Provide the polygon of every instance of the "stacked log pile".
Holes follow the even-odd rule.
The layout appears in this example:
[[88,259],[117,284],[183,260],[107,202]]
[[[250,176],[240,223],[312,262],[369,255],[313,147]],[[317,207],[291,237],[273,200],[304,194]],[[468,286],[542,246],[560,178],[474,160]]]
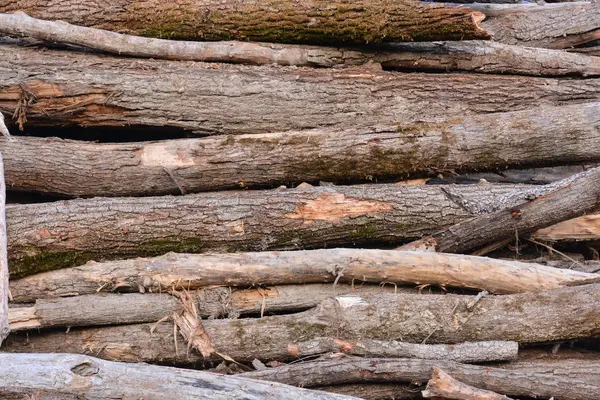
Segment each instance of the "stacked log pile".
[[0,0],[0,377],[0,398],[237,399],[600,399],[600,3],[595,2],[530,3],[492,0],[465,4],[375,0],[295,1],[121,0],[64,2]]

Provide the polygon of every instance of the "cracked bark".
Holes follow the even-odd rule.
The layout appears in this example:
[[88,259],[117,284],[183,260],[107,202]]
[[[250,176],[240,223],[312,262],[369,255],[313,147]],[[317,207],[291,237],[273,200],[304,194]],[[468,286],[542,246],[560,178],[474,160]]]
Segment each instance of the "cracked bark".
[[[287,360],[295,358],[289,351],[289,345],[319,337],[334,337],[344,340],[400,340],[411,343],[457,343],[468,341],[511,340],[524,344],[594,337],[600,334],[599,327],[600,311],[597,305],[600,300],[600,285],[593,284],[531,293],[486,297],[480,300],[474,308],[468,309],[472,296],[450,295],[381,294],[369,296],[340,296],[326,300],[314,310],[301,313],[257,318],[210,320],[201,321],[217,352],[224,354],[240,362],[254,360]],[[63,352],[89,353],[102,358],[132,362],[149,362],[171,364],[190,364],[202,362],[203,358],[194,352],[175,351],[172,323],[115,326],[102,328],[73,329],[66,335],[62,332],[30,332],[26,334],[14,333],[8,337],[3,350],[7,352]],[[180,339],[178,349],[186,349],[186,342]],[[214,353],[211,358],[221,360]]]
[[575,80],[472,74],[410,74],[372,70],[363,68],[338,70],[271,66],[249,66],[119,58],[72,52],[48,50],[43,52],[33,49],[3,44],[0,48],[0,111],[13,115],[19,103],[27,97],[32,102],[20,111],[27,119],[25,130],[30,126],[125,126],[170,128],[198,134],[237,134],[279,132],[317,128],[335,129],[378,126],[394,129],[405,124],[436,123],[474,114],[525,110],[545,106],[572,105],[599,101],[600,79]]

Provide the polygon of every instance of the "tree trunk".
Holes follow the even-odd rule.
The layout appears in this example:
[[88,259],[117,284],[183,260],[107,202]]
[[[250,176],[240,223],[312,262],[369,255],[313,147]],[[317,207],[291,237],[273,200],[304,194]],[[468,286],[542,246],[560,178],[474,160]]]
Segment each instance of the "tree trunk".
[[[13,331],[55,327],[67,327],[111,325],[152,322],[182,311],[181,303],[172,295],[165,294],[124,294],[82,295],[60,298],[37,298],[34,305],[10,307],[9,312],[10,329]],[[355,286],[340,284],[335,286],[322,284],[310,284],[306,285],[287,285],[237,290],[226,287],[208,287],[192,294],[198,310],[198,315],[203,318],[234,317],[241,315],[270,315],[275,312],[302,311],[316,306],[321,302],[332,296],[346,294],[357,294],[361,295],[383,293],[416,293],[418,289],[406,288],[398,288],[391,285],[385,286],[365,285]],[[16,302],[24,300],[15,298]]]
[[[204,138],[140,143],[105,144],[26,137],[18,137],[0,142],[0,148],[6,156],[7,181],[10,189],[74,196],[133,196],[175,194],[246,187],[264,187],[320,181],[353,182],[399,178],[430,173],[436,171],[501,169],[511,166],[600,161],[600,149],[596,145],[600,140],[600,102],[560,107],[541,107],[530,110],[474,116],[467,115],[437,123],[400,123],[394,128],[368,128],[324,129],[255,135]],[[570,141],[556,142],[556,137],[569,137]]]
[[528,198],[545,194],[553,186],[469,185],[446,187],[431,185],[379,185],[370,185],[300,188],[265,191],[215,192],[175,197],[119,198],[98,198],[41,204],[11,205],[7,206],[9,268],[13,278],[47,270],[80,265],[91,259],[97,260],[160,255],[172,251],[185,253],[287,250],[344,245],[361,245],[369,243],[390,244],[418,238],[481,213],[486,213],[520,204]]
[[474,249],[496,241],[502,241],[517,235],[526,235],[535,231],[579,216],[600,209],[600,166],[552,184],[557,188],[542,196],[534,198],[514,207],[479,216],[437,232],[432,235],[401,247],[403,249],[429,247],[434,251],[445,252],[463,252]]
[[[74,269],[64,269],[31,276],[9,283],[13,298],[16,302],[25,302],[48,297],[93,294],[101,291],[142,292],[164,293],[173,290],[190,290],[210,286],[246,286],[341,282],[351,283],[360,282],[445,286],[485,290],[494,293],[514,293],[550,289],[600,276],[586,273],[521,262],[469,256],[415,251],[374,250],[362,249],[322,249],[322,250],[225,254],[169,254],[149,259],[135,259],[102,263],[93,262]],[[334,286],[329,293],[336,291]]]
[[62,51],[46,51],[3,44],[0,48],[0,111],[12,115],[16,112],[17,122],[38,126],[49,125],[62,127],[66,125],[156,127],[200,134],[236,134],[278,132],[325,127],[333,129],[379,126],[396,129],[405,125],[419,133],[418,120],[422,127],[476,113],[502,112],[598,101],[600,90],[600,79],[574,80],[525,77],[454,74],[410,74],[380,71],[364,68],[338,70],[268,66],[246,66],[129,59]]
[[105,361],[93,357],[67,354],[63,355],[41,354],[0,354],[0,386],[4,392],[17,394],[32,391],[39,391],[53,395],[72,395],[85,399],[121,398],[126,399],[215,399],[222,400],[231,399],[258,400],[266,398],[288,398],[314,400],[356,399],[357,398],[297,388],[271,382],[267,383],[235,376],[226,376],[203,372],[149,365],[135,365]]
[[479,72],[550,76],[569,75],[592,76],[600,75],[600,61],[593,57],[544,49],[525,48],[486,41],[421,43],[395,44],[381,51],[289,45],[281,45],[265,43],[176,41],[147,38],[69,24],[63,21],[56,22],[37,19],[21,14],[0,14],[0,32],[17,37],[23,36],[36,39],[85,47],[115,54],[158,59],[185,60],[212,62],[232,62],[250,64],[270,64],[329,67],[344,65],[358,65],[373,61],[381,64],[385,68],[394,68],[442,71],[449,70],[462,70]]
[[552,397],[562,400],[579,400],[600,397],[600,386],[580,379],[555,375],[550,372],[545,373],[515,370],[508,370],[483,366],[456,363],[448,361],[438,361],[418,359],[375,359],[344,358],[333,360],[327,360],[299,363],[265,370],[240,374],[242,376],[306,387],[321,385],[362,382],[426,382],[431,376],[434,368],[443,369],[460,381],[476,387],[516,396],[539,397],[547,398]]
[[[542,47],[558,49],[568,48],[594,40],[594,34],[589,35],[600,28],[600,9],[596,2],[562,3],[538,5],[537,4],[509,5],[514,11],[494,15],[478,8],[476,9],[485,13],[488,17],[482,24],[483,28],[492,32],[495,40],[504,43],[535,47]],[[487,9],[492,10],[502,8],[500,5],[490,5]],[[524,11],[523,6],[529,9]],[[568,18],[563,17],[568,14]]]
[[[210,320],[202,321],[202,325],[216,352],[209,357],[220,361],[218,354],[226,355],[239,362],[261,360],[287,360],[295,358],[292,345],[319,337],[336,337],[342,340],[372,339],[377,340],[398,340],[411,343],[455,343],[492,340],[517,341],[521,344],[547,342],[594,337],[600,334],[600,310],[597,305],[600,300],[600,285],[593,284],[524,294],[484,297],[472,307],[472,296],[440,295],[382,294],[370,296],[341,296],[326,300],[314,310],[301,313],[260,318]],[[203,357],[195,352],[176,351],[171,323],[116,326],[103,328],[73,329],[69,332],[16,333],[9,335],[3,351],[16,352],[92,353],[98,357],[120,361],[189,364],[202,361]],[[187,349],[187,343],[180,338],[178,348]]]
[[123,30],[143,36],[163,37],[172,39],[223,40],[237,39],[258,41],[320,43],[355,43],[362,44],[374,42],[480,39],[491,37],[477,25],[483,18],[482,14],[472,12],[467,8],[448,7],[438,4],[424,4],[414,0],[404,0],[391,4],[383,0],[338,0],[334,1],[316,0],[305,2],[290,0],[265,0],[240,3],[235,1],[187,0],[174,3],[157,0],[147,0],[142,4],[132,0],[112,0],[99,4],[91,0],[82,0],[75,9],[69,4],[58,4],[51,1],[4,1],[0,2],[0,12],[21,10],[39,19],[59,19],[75,24],[117,31]]

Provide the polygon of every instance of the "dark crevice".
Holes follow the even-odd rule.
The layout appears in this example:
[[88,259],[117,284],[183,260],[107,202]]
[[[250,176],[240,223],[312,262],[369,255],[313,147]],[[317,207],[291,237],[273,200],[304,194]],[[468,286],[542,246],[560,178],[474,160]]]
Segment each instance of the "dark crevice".
[[183,128],[167,127],[132,126],[120,127],[90,127],[68,126],[29,126],[25,125],[23,132],[19,131],[18,127],[7,121],[7,125],[12,135],[17,136],[50,137],[56,137],[64,139],[99,142],[100,143],[114,143],[137,142],[186,138],[197,138],[203,136],[187,131]]

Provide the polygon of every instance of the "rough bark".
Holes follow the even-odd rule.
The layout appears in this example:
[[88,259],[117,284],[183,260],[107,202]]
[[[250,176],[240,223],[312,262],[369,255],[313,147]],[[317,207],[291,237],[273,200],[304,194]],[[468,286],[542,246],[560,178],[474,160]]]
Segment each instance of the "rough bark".
[[291,387],[286,385],[262,382],[235,376],[226,376],[204,372],[149,365],[134,365],[101,360],[93,357],[68,354],[63,355],[41,354],[0,354],[0,385],[2,391],[15,394],[32,391],[40,391],[58,395],[76,396],[83,399],[104,399],[109,398],[138,399],[162,399],[166,398],[189,399],[234,399],[257,400],[268,398],[293,398],[311,400],[357,399],[352,397]]
[[538,230],[582,215],[600,209],[600,166],[552,184],[556,186],[554,190],[542,196],[534,198],[517,206],[476,217],[440,231],[428,237],[402,247],[400,249],[421,248],[427,247],[434,251],[447,252],[462,252],[480,247],[488,243],[505,240],[516,235],[525,235]]
[[74,25],[61,21],[48,21],[32,18],[23,13],[13,14],[0,14],[0,32],[14,36],[20,36],[84,47],[115,54],[159,59],[186,60],[210,62],[231,62],[251,64],[270,64],[329,67],[341,65],[358,65],[373,61],[381,64],[385,68],[405,68],[422,70],[459,70],[548,76],[567,75],[600,76],[600,60],[588,56],[541,49],[531,49],[483,41],[395,44],[385,51],[375,52],[366,50],[271,44],[267,43],[174,41],[141,37]]
[[46,51],[9,45],[0,46],[0,111],[13,115],[21,103],[16,115],[26,128],[32,125],[133,126],[147,126],[176,129],[203,134],[234,134],[279,132],[317,128],[346,128],[370,126],[396,127],[413,123],[438,123],[470,114],[531,109],[546,105],[565,105],[599,101],[600,79],[573,80],[472,74],[411,74],[381,71],[365,68],[339,70],[269,66],[249,66],[154,60],[138,60],[62,51]]
[[[178,299],[168,294],[150,294],[124,294],[82,295],[62,298],[36,299],[34,305],[10,307],[9,312],[10,327],[12,331],[37,329],[42,328],[111,325],[154,322],[182,311],[182,306]],[[287,285],[237,290],[225,287],[206,288],[192,294],[200,317],[211,318],[228,316],[233,317],[250,314],[259,315],[270,315],[275,312],[302,311],[316,306],[321,302],[332,296],[344,294],[357,294],[361,295],[383,293],[416,293],[417,289],[389,286],[361,285],[354,286],[341,284],[335,286],[322,284]]]
[[18,1],[1,1],[0,8],[2,12],[21,10],[37,18],[53,20],[58,19],[75,24],[117,31],[123,30],[143,36],[163,37],[173,39],[216,40],[238,39],[260,41],[318,43],[361,43],[406,41],[478,39],[490,38],[489,34],[477,26],[483,16],[466,8],[448,7],[438,4],[426,4],[413,0],[404,0],[391,4],[383,0],[330,1],[316,0],[308,3],[291,0],[248,1],[241,4],[235,1],[189,0],[173,3],[156,0],[147,0],[142,3],[131,0],[112,0],[99,4],[92,0],[78,1],[75,8],[72,3],[32,0]]
[[9,283],[14,301],[23,302],[50,297],[90,294],[102,291],[141,292],[163,293],[172,290],[190,290],[210,286],[250,286],[337,282],[353,283],[358,282],[429,285],[476,289],[496,293],[514,293],[550,289],[600,276],[528,263],[479,257],[416,251],[349,249],[342,248],[302,251],[268,252],[194,255],[173,253],[149,259],[135,259],[102,263],[92,262],[80,267],[47,272],[23,278]]
[[516,396],[540,397],[564,400],[581,400],[600,396],[600,386],[572,377],[557,376],[551,373],[511,370],[443,361],[412,359],[375,359],[344,358],[335,360],[326,360],[300,363],[259,371],[244,373],[239,376],[243,376],[307,387],[321,385],[355,382],[427,382],[435,368],[443,369],[462,382],[480,388]]
[[160,255],[170,251],[191,253],[284,250],[371,243],[390,243],[417,238],[476,215],[519,204],[532,195],[545,193],[547,186],[479,185],[461,185],[449,188],[426,185],[379,185],[370,185],[302,188],[264,191],[216,192],[177,196],[134,198],[98,198],[50,203],[7,206],[9,269],[13,278],[47,270],[80,265],[91,259],[97,260]]
[[399,341],[386,341],[365,339],[357,342],[328,338],[317,338],[306,342],[302,342],[289,346],[290,353],[297,357],[303,358],[324,353],[342,353],[367,357],[400,358],[414,358],[436,360],[442,360],[469,363],[514,360],[518,358],[518,343],[509,341],[468,342],[450,345],[439,344],[434,345],[406,343]]
[[[74,196],[132,196],[177,194],[245,187],[269,187],[324,180],[338,183],[401,178],[429,174],[433,171],[485,170],[520,165],[552,165],[557,163],[600,162],[600,150],[596,144],[600,141],[600,102],[558,107],[541,107],[529,110],[473,116],[466,115],[437,123],[418,122],[400,123],[392,128],[379,127],[324,129],[255,135],[247,135],[136,143],[104,144],[48,138],[15,137],[11,140],[0,140],[0,149],[6,156],[7,183],[12,190],[38,192]],[[557,144],[557,138],[569,138]]]
[[[314,310],[296,314],[234,320],[227,319],[202,321],[202,325],[217,353],[224,354],[238,361],[294,359],[288,346],[319,337],[336,337],[343,340],[400,340],[411,343],[459,343],[469,341],[508,340],[525,344],[595,337],[600,334],[600,310],[597,305],[600,300],[600,285],[593,284],[532,293],[484,297],[472,307],[472,296],[442,295],[382,294],[370,296],[340,296],[325,301]],[[190,364],[202,361],[203,357],[195,352],[185,352],[186,342],[179,340],[179,353],[175,348],[172,323],[117,326],[101,328],[73,329],[69,332],[15,333],[10,335],[5,343],[4,352],[65,352],[88,353],[103,358],[121,361]],[[216,353],[210,358],[220,359]]]
[[438,368],[434,366],[432,376],[428,383],[426,389],[422,392],[423,398],[439,398],[461,400],[512,400],[508,397],[491,391],[476,388],[461,382],[455,379],[451,376]]
[[367,383],[360,383],[358,384],[334,385],[313,387],[313,389],[357,397],[367,400],[388,400],[392,399],[397,400],[418,399],[422,399],[421,392],[421,388],[417,387],[413,384],[389,384]]
[[[493,16],[488,12],[475,8],[485,13],[488,17],[482,24],[483,28],[492,32],[494,36],[494,40],[509,44],[516,44],[525,46],[553,48],[558,49],[571,47],[598,39],[596,31],[600,28],[600,8],[595,2],[587,3],[562,3],[539,5],[533,3],[529,5],[508,5],[514,9],[520,6],[526,7],[530,10],[514,10],[518,12],[508,12]],[[489,10],[500,9],[499,5],[490,5]],[[568,18],[563,17],[568,14]]]

